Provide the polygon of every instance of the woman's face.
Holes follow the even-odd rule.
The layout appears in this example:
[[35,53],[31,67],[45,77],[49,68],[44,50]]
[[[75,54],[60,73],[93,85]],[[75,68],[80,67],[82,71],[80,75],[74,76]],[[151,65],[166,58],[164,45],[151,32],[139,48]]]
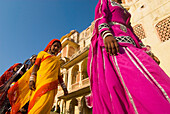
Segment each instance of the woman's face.
[[111,0],[118,3],[121,3],[121,0]]
[[17,72],[21,66],[22,65],[18,65],[14,68],[14,72]]
[[59,52],[60,51],[60,47],[61,47],[59,42],[54,42],[51,47],[51,50],[52,54],[55,54]]
[[36,57],[38,56],[34,56],[31,60],[31,64],[34,64],[36,60]]

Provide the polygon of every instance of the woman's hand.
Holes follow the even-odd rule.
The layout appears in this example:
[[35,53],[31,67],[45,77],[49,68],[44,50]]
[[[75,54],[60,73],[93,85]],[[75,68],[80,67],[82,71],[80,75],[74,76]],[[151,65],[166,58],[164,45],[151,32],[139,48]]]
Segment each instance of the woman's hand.
[[153,58],[155,62],[159,65],[160,64],[160,60],[155,56]]
[[159,65],[160,64],[160,60],[151,52],[147,54]]
[[29,87],[31,90],[35,90],[36,89],[35,86],[35,82],[33,81],[29,81]]
[[105,47],[106,51],[112,55],[117,55],[119,52],[119,48],[118,44],[116,40],[113,36],[109,35],[110,36],[106,36],[106,38],[104,40]]
[[19,111],[23,113],[26,113],[26,110],[23,108],[22,107]]
[[64,93],[64,96],[68,95],[68,91],[67,88],[65,88],[63,89]]

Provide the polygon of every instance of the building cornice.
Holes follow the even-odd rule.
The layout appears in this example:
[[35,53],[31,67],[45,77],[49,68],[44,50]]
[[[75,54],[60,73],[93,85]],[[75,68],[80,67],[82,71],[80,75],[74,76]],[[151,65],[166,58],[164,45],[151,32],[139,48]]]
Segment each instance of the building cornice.
[[65,64],[60,67],[62,68],[66,68],[67,69],[74,65],[88,56],[89,48],[89,46],[88,46],[83,49],[78,51],[78,52],[71,56],[70,61],[66,62]]
[[69,37],[76,32],[78,32],[76,30],[72,30],[71,32],[61,37],[60,41],[62,42],[64,39]]
[[88,86],[80,88],[79,88],[76,90],[69,92],[70,93],[66,96],[64,96],[64,94],[57,95],[58,100],[59,99],[63,99],[67,100],[83,95],[81,94],[86,95],[90,93],[90,87],[88,84]]
[[67,38],[66,38],[62,41],[62,45],[63,49],[67,44],[68,46],[68,44],[76,48],[80,47],[79,46],[78,44],[71,40]]

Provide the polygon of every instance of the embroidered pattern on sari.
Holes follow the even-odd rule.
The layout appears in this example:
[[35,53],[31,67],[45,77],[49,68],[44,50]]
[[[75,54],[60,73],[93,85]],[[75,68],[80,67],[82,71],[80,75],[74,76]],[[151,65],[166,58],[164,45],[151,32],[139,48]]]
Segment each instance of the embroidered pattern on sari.
[[136,46],[136,44],[133,39],[129,36],[119,36],[117,37],[113,37],[118,41],[116,42],[129,43],[133,45]]
[[116,22],[108,22],[109,25],[120,25],[120,29],[125,32],[127,33],[127,27],[124,25],[120,23]]
[[98,28],[99,31],[105,28],[109,28],[109,25],[107,23],[103,23],[99,25]]

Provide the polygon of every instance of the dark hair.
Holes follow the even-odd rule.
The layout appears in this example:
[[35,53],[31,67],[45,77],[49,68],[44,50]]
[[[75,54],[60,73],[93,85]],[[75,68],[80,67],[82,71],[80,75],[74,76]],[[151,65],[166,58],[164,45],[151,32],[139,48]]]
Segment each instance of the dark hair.
[[32,59],[38,55],[34,54],[29,58]]
[[60,44],[60,48],[62,46],[60,41],[54,41],[52,44],[52,45],[56,42],[58,42]]

